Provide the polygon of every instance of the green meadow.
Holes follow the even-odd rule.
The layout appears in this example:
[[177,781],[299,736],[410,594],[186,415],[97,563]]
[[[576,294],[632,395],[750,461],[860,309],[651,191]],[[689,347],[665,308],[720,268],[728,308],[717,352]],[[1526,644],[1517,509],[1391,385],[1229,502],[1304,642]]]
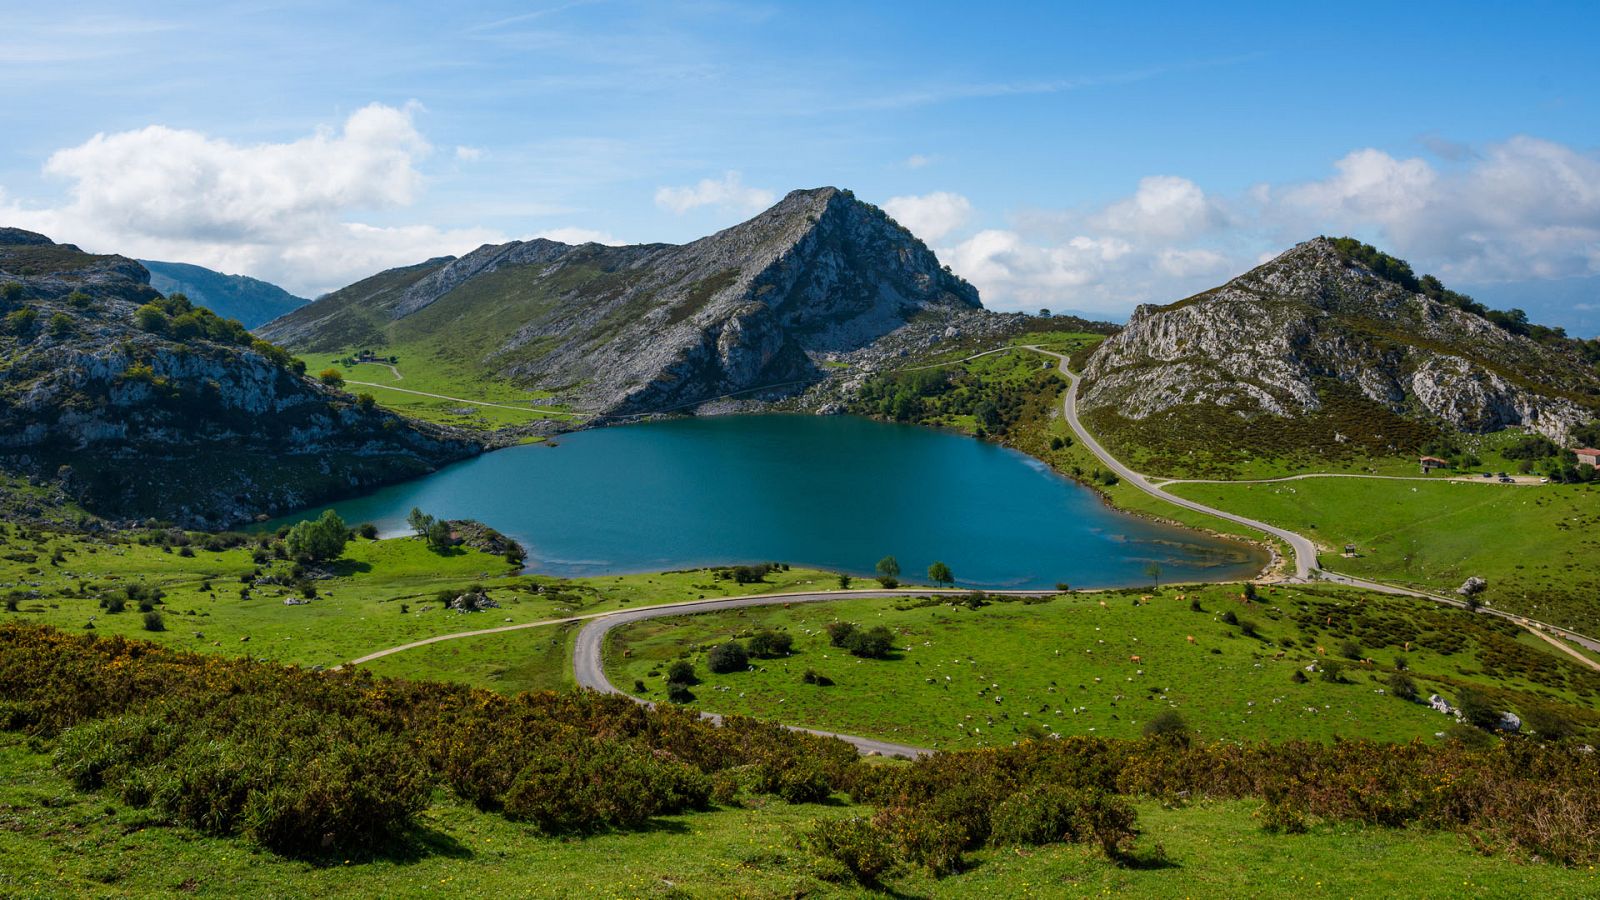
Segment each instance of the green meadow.
[[[1480,576],[1489,582],[1482,599],[1493,606],[1593,634],[1600,631],[1600,534],[1600,491],[1593,485],[1519,485],[1336,478],[1318,478],[1266,484],[1174,484],[1172,493],[1303,533],[1320,545],[1322,565],[1334,571],[1445,592],[1453,591],[1469,577]],[[1355,545],[1357,555],[1347,558],[1342,554],[1346,544]]]
[[[341,360],[355,355],[356,351],[300,354],[312,375],[330,368],[338,370],[347,379],[346,390],[353,394],[369,393],[380,406],[423,420],[478,430],[531,424],[543,420],[569,420],[575,417],[562,405],[550,402],[550,392],[524,389],[508,382],[464,369],[461,364],[444,358],[429,345],[404,344],[376,349],[381,357],[397,356],[399,363],[359,363],[347,366]],[[456,399],[443,399],[419,394],[433,394]]]
[[[436,553],[419,539],[351,540],[340,559],[321,568],[328,577],[311,579],[317,596],[308,599],[291,577],[293,564],[286,560],[253,561],[254,545],[219,551],[138,543],[137,535],[96,536],[37,531],[0,523],[0,595],[7,603],[0,616],[67,629],[142,638],[180,649],[243,655],[305,665],[334,666],[375,651],[442,634],[545,620],[642,605],[833,584],[831,574],[797,569],[770,573],[762,584],[740,585],[705,570],[567,580],[520,574],[500,557],[462,548]],[[165,594],[156,606],[164,630],[151,632],[134,604],[115,614],[101,607],[100,598],[122,592],[132,584],[156,588]],[[456,596],[472,585],[481,585],[500,607],[470,614],[448,610],[440,595]],[[254,584],[262,576],[277,578],[284,584]],[[556,682],[534,679],[527,687],[556,686]],[[543,635],[560,629],[533,629]]]
[[[1452,721],[1424,705],[1392,696],[1389,679],[1401,665],[1424,699],[1433,690],[1453,699],[1461,686],[1476,687],[1524,715],[1542,708],[1587,727],[1599,724],[1600,675],[1510,623],[1413,600],[1340,589],[1266,587],[1249,603],[1234,586],[1063,595],[1047,603],[996,602],[974,609],[945,598],[923,601],[865,599],[666,617],[621,626],[608,635],[607,666],[612,683],[663,700],[667,663],[686,658],[698,673],[694,703],[709,709],[947,750],[986,746],[1050,734],[1136,737],[1155,714],[1174,709],[1204,738],[1431,740]],[[746,639],[759,628],[787,632],[795,641],[790,656],[752,660],[751,671],[711,673],[705,656],[718,643]],[[825,627],[835,621],[890,628],[897,649],[888,659],[862,659],[831,645]],[[1305,667],[1343,666],[1338,682]],[[803,681],[808,670],[833,682],[825,687]]]

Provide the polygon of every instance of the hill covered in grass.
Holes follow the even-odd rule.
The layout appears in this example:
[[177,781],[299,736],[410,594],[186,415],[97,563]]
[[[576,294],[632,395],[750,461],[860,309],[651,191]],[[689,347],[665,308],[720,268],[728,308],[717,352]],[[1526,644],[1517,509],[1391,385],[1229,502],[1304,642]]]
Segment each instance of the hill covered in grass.
[[1352,240],[1319,238],[1305,243],[1224,285],[1168,306],[1141,306],[1123,331],[1104,342],[1087,361],[1081,404],[1087,422],[1117,453],[1161,474],[1224,474],[1249,457],[1379,457],[1412,453],[1461,433],[1486,433],[1516,426],[1561,441],[1600,411],[1600,373],[1593,346],[1527,323],[1525,316],[1488,310],[1427,276],[1417,279],[1403,262]]
[[145,267],[122,256],[92,255],[29,232],[0,228],[0,469],[45,491],[15,507],[21,515],[43,515],[67,502],[100,516],[116,519],[158,518],[196,526],[226,525],[422,473],[482,449],[450,430],[411,422],[311,377],[286,351],[177,294],[165,297],[151,287]]

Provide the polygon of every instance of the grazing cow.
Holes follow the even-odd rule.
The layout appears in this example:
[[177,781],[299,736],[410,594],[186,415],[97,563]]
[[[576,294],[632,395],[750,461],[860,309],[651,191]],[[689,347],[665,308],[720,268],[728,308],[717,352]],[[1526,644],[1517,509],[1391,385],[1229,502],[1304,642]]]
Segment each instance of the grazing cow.
[[1186,637],[1187,643],[1194,644],[1196,639],[1193,635],[1188,635]]
[[1142,663],[1142,656],[1134,655],[1130,657],[1130,662],[1137,663]]

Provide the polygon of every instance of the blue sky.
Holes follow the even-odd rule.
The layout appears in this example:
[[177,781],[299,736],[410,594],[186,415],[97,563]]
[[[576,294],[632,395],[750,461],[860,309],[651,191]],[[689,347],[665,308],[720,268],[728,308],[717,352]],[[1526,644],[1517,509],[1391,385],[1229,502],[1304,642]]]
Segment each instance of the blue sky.
[[310,294],[389,266],[532,234],[614,241],[685,241],[741,220],[788,189],[834,183],[889,209],[1002,308],[1076,309],[1119,318],[1138,302],[1164,302],[1219,282],[1298,240],[1324,232],[1357,233],[1493,303],[1526,305],[1538,318],[1590,334],[1600,331],[1600,13],[1593,2],[1499,7],[1452,4],[1190,4],[1163,6],[972,3],[625,3],[299,4],[268,3],[10,4],[1,38],[0,219],[94,249],[189,261],[266,278]]

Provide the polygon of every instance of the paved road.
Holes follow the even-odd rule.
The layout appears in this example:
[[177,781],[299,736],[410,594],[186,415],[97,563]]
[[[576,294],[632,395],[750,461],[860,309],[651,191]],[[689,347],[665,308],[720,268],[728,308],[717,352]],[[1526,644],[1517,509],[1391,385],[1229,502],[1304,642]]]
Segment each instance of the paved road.
[[[931,593],[966,593],[960,590],[903,590],[825,591],[718,599],[630,610],[601,615],[589,621],[578,635],[573,658],[576,681],[581,687],[625,696],[647,706],[653,704],[622,692],[610,683],[604,672],[603,649],[606,634],[615,627],[652,618],[770,605],[817,602],[845,599],[878,598],[925,595]],[[915,757],[931,754],[929,749],[868,738],[785,725],[794,730],[842,740],[853,745],[863,754]],[[1055,592],[1006,591],[1001,593],[1028,596],[1048,595]],[[721,717],[713,713],[702,713],[703,717],[720,723]]]
[[525,412],[532,412],[559,415],[579,415],[574,413],[528,406],[519,406],[460,398],[397,387],[390,385],[351,380],[346,379],[346,383],[350,384],[377,388],[472,405],[507,409]]
[[[1302,535],[1255,520],[1210,507],[1167,492],[1113,457],[1080,423],[1077,411],[1077,396],[1080,378],[1068,368],[1068,359],[1064,355],[1035,346],[1028,346],[1030,350],[1058,358],[1058,368],[1070,383],[1063,402],[1064,415],[1077,438],[1095,454],[1097,458],[1121,478],[1148,494],[1175,505],[1238,523],[1279,538],[1292,547],[1295,558],[1295,575],[1292,580],[1298,582],[1323,581],[1351,586],[1382,593],[1415,597],[1463,608],[1468,606],[1462,599],[1344,575],[1320,568],[1314,543]],[[1572,641],[1590,650],[1600,652],[1600,641],[1569,629],[1484,606],[1480,612],[1505,618],[1525,627],[1546,639],[1553,635]],[[1556,641],[1551,642],[1591,668],[1600,670],[1600,664],[1579,652]]]
[[1278,538],[1291,547],[1294,555],[1295,579],[1308,580],[1317,566],[1316,548],[1312,542],[1299,534],[1259,521],[1213,508],[1167,492],[1113,457],[1080,423],[1077,410],[1077,396],[1080,378],[1068,368],[1068,358],[1064,355],[1035,346],[1029,346],[1034,351],[1057,358],[1059,371],[1070,381],[1062,406],[1067,422],[1080,441],[1120,478],[1148,494],[1169,503],[1237,523]]
[[[1429,476],[1400,476],[1359,473],[1303,473],[1292,475],[1258,479],[1160,479],[1154,483],[1163,488],[1179,484],[1265,484],[1317,478],[1343,478],[1406,481],[1420,481],[1436,483],[1464,483],[1494,485],[1498,486],[1506,484],[1495,478],[1460,476],[1433,477]],[[1512,482],[1512,486],[1525,485],[1535,485],[1541,483],[1538,476],[1516,476]]]

